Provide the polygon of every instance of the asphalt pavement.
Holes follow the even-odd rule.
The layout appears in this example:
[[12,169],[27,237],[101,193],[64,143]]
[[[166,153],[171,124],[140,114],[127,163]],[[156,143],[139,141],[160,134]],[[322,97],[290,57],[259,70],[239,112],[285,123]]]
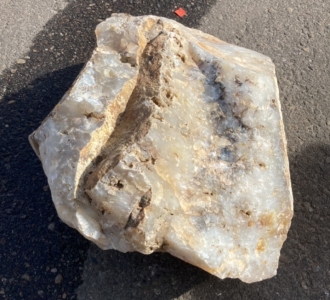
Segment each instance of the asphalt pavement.
[[[318,0],[280,0],[276,1],[228,0],[153,1],[141,0],[81,0],[77,1],[35,0],[3,0],[0,5],[0,231],[0,299],[78,299],[82,300],[171,299],[190,300],[288,299],[330,299],[330,98],[328,90],[330,79],[329,65],[330,51],[330,2]],[[259,283],[247,284],[231,279],[222,280],[166,254],[159,253],[146,256],[136,253],[122,253],[115,251],[102,251],[60,221],[56,214],[41,165],[26,138],[42,121],[65,93],[89,58],[95,45],[94,29],[98,23],[115,12],[124,12],[134,15],[154,14],[174,19],[188,26],[200,29],[228,42],[260,52],[271,57],[276,66],[285,127],[287,135],[290,165],[295,203],[295,214],[287,240],[283,247],[277,276]],[[181,6],[187,11],[187,16],[179,18],[172,11]]]

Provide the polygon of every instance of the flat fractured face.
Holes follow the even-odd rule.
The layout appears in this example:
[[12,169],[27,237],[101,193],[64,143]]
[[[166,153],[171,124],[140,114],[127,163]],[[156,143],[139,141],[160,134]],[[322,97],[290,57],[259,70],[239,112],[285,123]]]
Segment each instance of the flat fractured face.
[[111,18],[98,25],[96,30],[98,45],[91,58],[71,89],[42,124],[30,137],[31,144],[41,160],[49,182],[53,200],[60,218],[103,249],[116,249],[124,252],[137,251],[147,254],[157,251],[166,251],[219,277],[239,278],[246,282],[256,282],[275,275],[280,251],[290,225],[293,208],[286,145],[274,66],[269,58],[255,52],[228,44],[199,31],[187,28],[171,20],[153,16],[135,17],[115,13]]

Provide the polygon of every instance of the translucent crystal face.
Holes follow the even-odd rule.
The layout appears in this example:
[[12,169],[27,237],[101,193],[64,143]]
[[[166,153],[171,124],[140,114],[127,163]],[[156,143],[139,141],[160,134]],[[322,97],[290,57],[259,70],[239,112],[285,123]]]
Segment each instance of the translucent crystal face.
[[157,251],[166,251],[221,278],[230,277],[252,282],[268,278],[276,274],[280,250],[287,234],[292,216],[292,199],[286,145],[274,66],[269,58],[255,52],[228,44],[199,31],[187,28],[171,20],[152,16],[139,17],[117,14],[97,26],[98,47],[71,89],[44,122],[30,137],[31,144],[42,161],[57,211],[62,220],[104,249],[116,249],[122,251],[137,251],[148,254]]

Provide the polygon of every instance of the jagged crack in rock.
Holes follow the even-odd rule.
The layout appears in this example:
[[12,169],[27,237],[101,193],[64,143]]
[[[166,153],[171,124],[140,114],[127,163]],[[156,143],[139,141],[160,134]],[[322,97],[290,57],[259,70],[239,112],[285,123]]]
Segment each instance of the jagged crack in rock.
[[153,16],[135,17],[115,13],[112,17],[96,26],[97,48],[72,87],[41,125],[30,137],[31,145],[41,160],[47,177],[56,209],[60,218],[103,249],[116,249],[124,252],[137,251],[147,254],[157,251],[166,251],[219,277],[239,278],[246,282],[256,282],[275,275],[280,251],[291,222],[293,205],[285,138],[274,66],[269,58],[258,53],[229,44],[196,30],[187,28],[175,21]]

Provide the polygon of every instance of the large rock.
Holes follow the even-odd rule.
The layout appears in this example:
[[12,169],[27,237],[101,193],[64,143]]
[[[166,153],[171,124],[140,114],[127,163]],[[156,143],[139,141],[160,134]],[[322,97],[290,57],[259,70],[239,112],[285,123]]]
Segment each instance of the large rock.
[[197,30],[187,28],[174,21],[154,16],[135,17],[115,13],[111,18],[96,26],[97,48],[72,87],[41,125],[30,137],[31,144],[41,160],[48,179],[54,203],[60,218],[103,249],[116,249],[124,252],[137,251],[147,254],[157,251],[166,251],[221,278],[229,277],[238,278],[246,282],[255,282],[275,275],[281,247],[286,238],[292,216],[293,206],[285,138],[274,66],[269,58],[258,53],[226,43]]

